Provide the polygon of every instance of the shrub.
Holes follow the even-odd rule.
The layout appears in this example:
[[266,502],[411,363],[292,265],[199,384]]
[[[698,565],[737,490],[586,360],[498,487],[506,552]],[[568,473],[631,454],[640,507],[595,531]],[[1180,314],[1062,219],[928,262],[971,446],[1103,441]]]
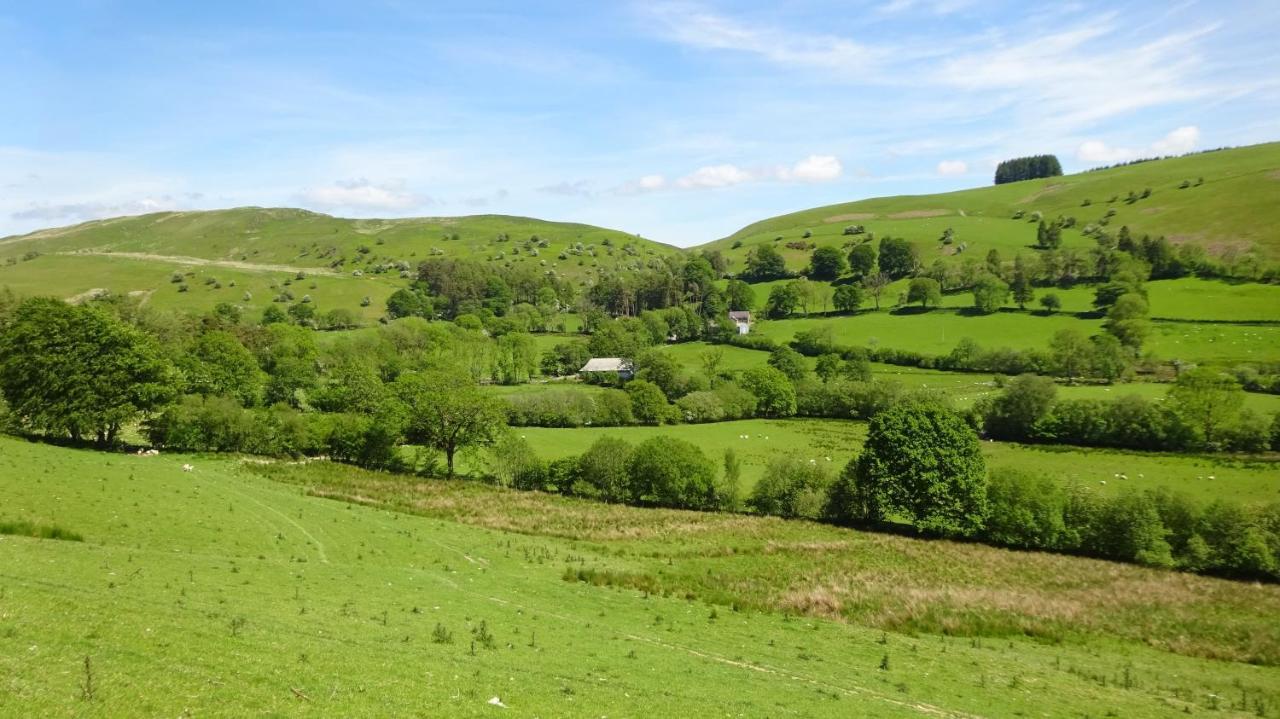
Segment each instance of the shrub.
[[741,374],[739,382],[743,389],[751,393],[757,400],[756,407],[758,415],[768,417],[786,417],[796,414],[796,394],[794,386],[785,374],[771,366],[750,369]]
[[728,506],[734,501],[728,495],[728,487],[717,481],[716,467],[695,444],[671,437],[659,436],[645,441],[636,447],[629,458],[628,469],[631,496],[634,500],[668,507],[711,510]]
[[754,511],[764,514],[790,518],[820,519],[824,516],[827,497],[834,478],[826,460],[805,459],[796,457],[776,457],[768,463],[764,474],[755,486],[747,503]]
[[623,502],[637,500],[631,490],[629,470],[632,447],[627,441],[618,438],[605,436],[597,439],[585,453],[578,458],[576,466],[576,479],[588,488],[591,493],[607,502]]
[[1058,485],[1047,477],[1035,477],[1020,470],[992,470],[987,490],[987,512],[983,536],[987,541],[1006,546],[1033,549],[1059,549],[1065,532],[1063,514],[1064,496]]
[[625,390],[631,401],[631,411],[637,421],[644,424],[659,424],[667,420],[670,416],[669,407],[666,396],[658,385],[645,380],[634,380],[626,384]]

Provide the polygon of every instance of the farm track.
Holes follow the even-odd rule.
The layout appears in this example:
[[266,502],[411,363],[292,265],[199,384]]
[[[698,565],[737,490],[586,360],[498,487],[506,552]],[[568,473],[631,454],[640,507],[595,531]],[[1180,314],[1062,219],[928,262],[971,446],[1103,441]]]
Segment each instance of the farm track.
[[337,277],[343,274],[327,268],[297,266],[293,265],[248,262],[231,260],[221,260],[175,255],[166,255],[146,253],[79,250],[77,251],[60,252],[55,254],[70,256],[97,256],[170,263],[191,266],[221,267],[251,271],[295,273],[300,272],[313,275]]

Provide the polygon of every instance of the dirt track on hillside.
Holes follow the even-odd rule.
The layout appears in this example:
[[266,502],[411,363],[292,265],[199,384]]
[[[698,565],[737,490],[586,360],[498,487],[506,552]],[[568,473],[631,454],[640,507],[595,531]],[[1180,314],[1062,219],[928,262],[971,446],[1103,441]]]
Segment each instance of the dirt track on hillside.
[[330,276],[342,276],[342,273],[326,268],[306,267],[278,264],[258,263],[230,260],[218,260],[185,256],[163,255],[146,253],[97,251],[83,250],[57,253],[61,255],[78,256],[88,255],[172,263],[181,265],[222,267],[252,271],[297,273],[303,272],[309,275]]

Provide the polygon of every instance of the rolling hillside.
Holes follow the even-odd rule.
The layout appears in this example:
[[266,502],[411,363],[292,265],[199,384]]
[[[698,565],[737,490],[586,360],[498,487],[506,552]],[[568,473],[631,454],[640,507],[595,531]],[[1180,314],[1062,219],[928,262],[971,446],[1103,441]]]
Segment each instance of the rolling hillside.
[[[1268,260],[1280,259],[1280,234],[1274,229],[1280,218],[1280,142],[1148,162],[1117,168],[933,195],[885,197],[809,209],[756,222],[727,237],[702,246],[723,251],[739,270],[748,251],[758,244],[776,241],[792,269],[802,269],[809,252],[785,247],[788,242],[806,240],[817,245],[841,245],[850,238],[842,233],[848,225],[861,225],[878,237],[889,235],[919,243],[926,266],[936,258],[953,255],[962,242],[970,255],[981,258],[993,247],[1008,257],[1035,244],[1036,224],[1030,215],[1039,210],[1047,220],[1060,216],[1077,218],[1076,227],[1063,232],[1063,248],[1087,249],[1095,244],[1078,230],[1103,218],[1109,210],[1116,210],[1107,225],[1114,230],[1125,224],[1136,234],[1165,235],[1172,243],[1196,243],[1217,256],[1254,250]],[[948,247],[937,241],[948,227],[955,232],[955,242]],[[1130,191],[1140,196],[1148,188],[1151,196],[1127,203]],[[1025,214],[1019,221],[1011,218],[1019,209]]]
[[1277,589],[1083,559],[871,534],[776,519],[617,507],[461,483],[419,482],[317,462],[299,466],[186,454],[143,457],[94,453],[0,438],[0,527],[57,526],[70,541],[0,534],[0,673],[0,716],[672,716],[781,716],[955,717],[1040,715],[1045,696],[1053,697],[1055,716],[1276,716],[1276,635],[1269,622],[1280,600]]
[[[100,290],[144,295],[152,305],[204,311],[224,300],[241,304],[252,312],[262,310],[283,284],[301,272],[308,278],[298,294],[309,293],[320,308],[345,307],[372,319],[382,313],[386,297],[404,283],[400,273],[431,256],[473,259],[516,266],[527,264],[581,281],[601,270],[623,269],[678,249],[615,230],[585,225],[497,215],[389,220],[352,220],[296,209],[238,208],[203,212],[168,212],[95,221],[0,239],[0,284],[20,294],[54,294],[69,298]],[[174,273],[186,274],[187,291],[178,294]]]

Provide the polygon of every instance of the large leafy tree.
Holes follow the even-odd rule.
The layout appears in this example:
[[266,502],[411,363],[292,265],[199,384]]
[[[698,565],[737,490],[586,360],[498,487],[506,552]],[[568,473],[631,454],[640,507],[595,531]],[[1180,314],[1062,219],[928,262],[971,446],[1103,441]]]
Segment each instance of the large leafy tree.
[[817,247],[812,253],[808,275],[814,280],[834,280],[844,273],[847,268],[846,258],[839,248],[829,246]]
[[973,285],[974,308],[982,314],[990,314],[999,310],[1006,302],[1010,293],[1009,286],[996,277],[988,275],[981,278]]
[[880,240],[879,257],[879,269],[893,279],[898,279],[912,274],[920,267],[918,249],[904,238],[895,238],[886,236]]
[[794,386],[784,373],[772,366],[751,368],[739,375],[739,384],[757,399],[757,410],[760,415],[768,417],[785,417],[794,415],[797,408],[797,400]]
[[856,277],[863,277],[871,274],[876,265],[877,253],[873,245],[868,242],[856,246],[849,252],[848,259],[849,268]]
[[0,388],[17,421],[35,431],[66,435],[77,440],[91,436],[101,445],[113,444],[123,426],[170,401],[176,392],[177,374],[148,336],[97,309],[69,305],[55,298],[32,298],[21,303],[0,333]]
[[935,307],[941,305],[941,289],[937,280],[926,277],[918,277],[912,280],[908,288],[907,297],[907,302],[919,302],[922,308]]
[[728,282],[725,293],[728,309],[734,311],[750,311],[754,309],[755,303],[755,294],[751,285],[744,281],[735,279]]
[[921,403],[904,403],[876,415],[871,422],[867,441],[861,454],[846,470],[842,482],[854,485],[833,494],[841,504],[830,508],[837,519],[879,522],[895,516],[906,517],[921,531],[949,535],[970,536],[981,528],[986,508],[986,469],[976,434],[959,415],[943,407]]
[[405,406],[407,417],[405,436],[409,442],[434,448],[445,453],[448,477],[453,478],[455,471],[455,455],[459,449],[487,445],[495,441],[506,422],[505,413],[499,401],[483,394],[467,374],[453,371],[434,370],[402,374],[394,383],[396,394]]
[[253,355],[234,335],[222,330],[215,330],[204,333],[195,340],[187,354],[178,361],[179,366],[185,376],[187,392],[208,396],[221,396],[232,397],[247,407],[257,403],[262,392],[263,376]]
[[731,505],[733,501],[728,484],[718,480],[715,464],[694,444],[673,437],[656,436],[638,445],[630,455],[628,466],[631,492],[633,501],[683,508],[711,510]]
[[1201,443],[1209,448],[1216,447],[1239,413],[1244,392],[1233,377],[1211,368],[1199,367],[1182,372],[1167,393],[1175,411],[1192,427]]
[[784,257],[771,245],[765,243],[757,246],[748,253],[744,275],[748,279],[761,282],[774,280],[783,278],[787,276]]

